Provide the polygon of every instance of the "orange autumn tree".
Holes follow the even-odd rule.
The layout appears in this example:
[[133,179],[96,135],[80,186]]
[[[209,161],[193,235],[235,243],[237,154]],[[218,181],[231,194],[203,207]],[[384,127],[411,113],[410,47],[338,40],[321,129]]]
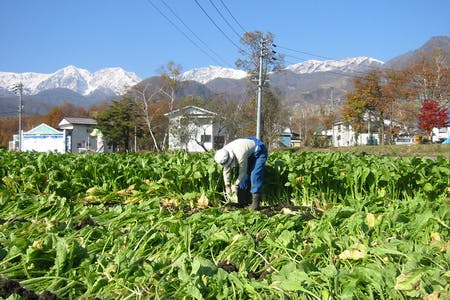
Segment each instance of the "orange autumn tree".
[[343,117],[345,122],[351,125],[357,133],[363,132],[366,127],[366,122],[374,123],[371,125],[380,129],[379,133],[380,135],[379,139],[382,145],[384,142],[384,122],[387,117],[389,105],[389,98],[385,97],[382,83],[383,79],[381,71],[377,70],[372,70],[362,77],[355,78],[353,82],[354,86],[354,90],[347,94],[343,110]]

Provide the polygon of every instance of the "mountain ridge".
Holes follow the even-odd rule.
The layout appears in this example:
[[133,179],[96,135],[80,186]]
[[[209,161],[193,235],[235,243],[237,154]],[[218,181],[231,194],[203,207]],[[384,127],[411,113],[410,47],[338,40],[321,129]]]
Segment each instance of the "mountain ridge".
[[[280,71],[291,71],[297,74],[307,74],[323,72],[333,72],[356,73],[362,72],[372,68],[380,67],[385,63],[377,59],[363,56],[360,57],[348,58],[340,60],[327,60],[323,61],[315,60],[309,60],[299,63],[290,65]],[[242,79],[248,76],[246,72],[241,70],[216,66],[206,66],[192,69],[183,73],[178,78],[183,81],[187,80],[196,81],[205,84],[217,78],[232,79]]]
[[[17,112],[17,97],[11,87],[18,82],[22,82],[24,87],[24,101],[26,114],[45,113],[45,108],[67,101],[77,105],[86,106],[117,97],[124,94],[129,87],[145,84],[156,87],[160,84],[160,76],[152,76],[145,79],[139,78],[135,73],[127,71],[119,67],[105,68],[92,73],[84,69],[70,65],[50,74],[46,74],[31,72],[22,73],[0,72],[0,114]],[[270,87],[290,105],[295,105],[307,102],[317,104],[330,100],[339,102],[352,87],[352,79],[356,76],[360,76],[369,70],[375,68],[386,68],[399,69],[422,55],[431,54],[437,47],[450,52],[450,38],[446,36],[433,37],[420,47],[386,62],[364,56],[335,60],[309,60],[288,66],[279,72],[270,74]],[[179,97],[199,96],[206,99],[215,95],[221,95],[228,99],[239,101],[245,98],[248,78],[245,71],[217,66],[208,66],[193,69],[180,74],[178,78],[183,82]]]
[[[450,37],[446,36],[434,36],[418,48],[396,57],[388,61],[385,65],[385,67],[394,69],[398,70],[403,68],[407,66],[417,59],[424,56],[429,55],[433,55],[433,52],[438,49],[445,51],[450,51]],[[447,55],[446,59],[446,63],[450,65],[450,55]]]
[[126,71],[119,67],[113,67],[101,69],[91,74],[88,70],[69,65],[50,74],[31,72],[20,73],[4,72],[0,72],[0,85],[3,96],[10,96],[12,93],[11,87],[15,84],[21,82],[23,86],[23,95],[35,95],[45,90],[64,88],[69,89],[83,96],[88,96],[98,90],[106,91],[110,94],[120,95],[124,93],[126,89],[142,81],[135,73]]
[[[87,96],[98,89],[106,89],[117,95],[123,94],[128,86],[130,87],[142,81],[135,73],[126,71],[118,67],[105,68],[92,73],[84,69],[69,65],[50,74],[31,72],[20,73],[4,72],[0,72],[0,86],[4,91],[15,82],[22,82],[24,89],[24,95],[35,95],[45,90],[62,88],[66,88],[78,93],[83,96]],[[324,61],[310,60],[288,66],[281,71],[291,71],[297,74],[308,74],[320,72],[341,72],[350,73],[366,71],[369,68],[382,66],[384,62],[368,57],[356,57],[339,60],[328,60]],[[210,65],[210,66],[195,68],[182,73],[177,78],[182,81],[194,81],[205,84],[216,79],[225,79],[240,80],[246,78],[248,74],[242,70]],[[117,83],[111,86],[111,82]],[[11,89],[8,94],[11,95]]]
[[[105,68],[92,73],[87,70],[71,65],[49,74],[30,72],[22,73],[0,72],[0,95],[2,99],[0,109],[0,115],[12,114],[17,108],[14,100],[16,96],[10,87],[17,82],[23,82],[24,112],[30,114],[37,113],[41,114],[53,106],[68,102],[85,107],[103,101],[112,99],[125,93],[128,88],[140,84],[149,84],[156,87],[160,84],[159,76],[153,76],[142,80],[135,74],[118,67],[112,68]],[[355,74],[363,72],[372,67],[378,67],[384,63],[375,59],[366,57],[357,57],[337,61],[319,61],[311,60],[289,66],[278,73],[272,73],[270,78],[273,82],[272,88],[285,91],[283,96],[291,103],[306,101],[313,102],[316,97],[307,95],[311,92],[304,92],[299,98],[297,90],[305,90],[305,82],[314,87],[317,83],[328,85],[319,87],[322,95],[332,83],[328,81],[324,82],[321,78],[330,78],[325,73],[329,72],[341,74]],[[241,70],[216,66],[207,66],[186,71],[179,75],[178,79],[184,82],[178,97],[183,98],[193,96],[208,98],[218,94],[235,101],[244,100],[247,86],[247,72]],[[346,90],[336,89],[334,94],[340,97]]]

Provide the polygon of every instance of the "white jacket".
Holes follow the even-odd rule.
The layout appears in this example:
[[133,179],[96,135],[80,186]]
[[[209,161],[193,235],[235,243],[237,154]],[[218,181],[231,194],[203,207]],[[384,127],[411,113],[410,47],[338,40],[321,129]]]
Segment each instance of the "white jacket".
[[242,180],[247,173],[248,163],[249,158],[255,151],[256,144],[253,140],[241,138],[242,139],[237,139],[229,143],[223,147],[225,149],[229,152],[233,154],[233,159],[228,165],[223,168],[223,173],[224,183],[227,185],[231,185],[231,168],[238,166],[239,174],[237,179],[234,185],[239,185]]

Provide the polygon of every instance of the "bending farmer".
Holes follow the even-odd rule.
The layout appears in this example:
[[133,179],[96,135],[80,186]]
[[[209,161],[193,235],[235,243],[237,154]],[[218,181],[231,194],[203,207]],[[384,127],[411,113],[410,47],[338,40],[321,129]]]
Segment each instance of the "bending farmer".
[[[237,194],[239,206],[245,206],[245,194],[247,189],[248,181],[250,181],[250,191],[252,195],[252,202],[250,208],[256,210],[260,208],[261,196],[265,164],[267,159],[268,153],[265,144],[260,140],[252,136],[245,138],[237,139],[224,146],[223,148],[217,151],[214,158],[217,163],[223,166],[223,176],[227,195]],[[238,167],[238,175],[236,181],[231,184],[231,170]]]

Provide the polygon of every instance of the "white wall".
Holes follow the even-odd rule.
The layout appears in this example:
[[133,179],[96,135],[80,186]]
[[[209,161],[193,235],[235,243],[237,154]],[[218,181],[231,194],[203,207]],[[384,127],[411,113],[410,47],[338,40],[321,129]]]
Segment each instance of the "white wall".
[[211,137],[211,141],[209,142],[205,142],[204,145],[207,150],[211,150],[212,148],[212,142],[211,144],[212,139],[212,128],[213,128],[212,124],[206,124],[194,129],[196,125],[190,125],[194,128],[192,129],[197,132],[197,136],[189,141],[187,151],[190,152],[202,152],[206,151],[195,141],[201,141],[201,135],[208,135]]
[[[352,130],[351,126],[347,126],[342,124],[334,125],[332,131],[327,134],[332,134],[332,146],[337,147],[343,147],[361,145],[368,145],[369,133],[362,133],[358,134],[358,138],[356,138],[356,133]],[[378,133],[372,133],[372,138],[376,140],[379,144],[378,137]]]
[[[213,126],[210,121],[206,119],[207,124],[202,125],[198,126],[194,124],[189,124],[186,130],[192,134],[192,138],[188,141],[187,145],[180,142],[177,135],[173,134],[172,130],[176,130],[177,126],[173,127],[169,136],[169,150],[181,149],[190,152],[203,152],[205,151],[202,146],[201,146],[195,141],[201,141],[201,135],[210,135],[210,142],[205,142],[204,145],[207,150],[211,150],[213,147],[212,143],[213,139]],[[171,122],[176,122],[180,119],[176,119]]]
[[22,151],[30,151],[45,152],[49,151],[53,152],[64,153],[65,151],[65,143],[63,135],[40,135],[42,136],[36,135],[37,136],[32,135],[30,136],[24,135],[22,142]]
[[447,127],[437,128],[436,127],[432,129],[432,142],[438,142],[446,139],[450,137],[450,127]]

